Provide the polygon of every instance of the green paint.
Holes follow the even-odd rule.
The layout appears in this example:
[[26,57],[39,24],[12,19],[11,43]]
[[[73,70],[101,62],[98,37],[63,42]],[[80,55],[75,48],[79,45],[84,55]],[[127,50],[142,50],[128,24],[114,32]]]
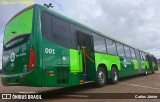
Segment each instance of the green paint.
[[142,68],[143,70],[147,68],[148,69],[149,68],[149,64],[148,61],[141,61]]
[[152,71],[153,65],[152,63],[154,62],[149,61],[148,64],[149,62],[149,67]]
[[133,58],[134,68],[135,69],[137,70],[138,68],[138,61],[134,59]]
[[[73,72],[82,72],[82,59],[81,52],[76,51],[78,50],[70,49],[70,71]],[[80,54],[79,55],[79,53],[80,53]]]
[[121,65],[121,72],[119,74],[120,77],[126,76],[133,75],[135,70],[134,67],[135,69],[134,65],[134,61],[132,59],[128,58],[120,57]]
[[155,68],[156,65],[155,62],[152,62],[153,69],[154,68]]
[[[14,48],[11,50],[7,51],[3,51],[3,59],[6,61],[3,61],[3,66],[5,69],[4,68],[4,73],[5,75],[16,74],[24,72],[26,72],[28,67],[29,52],[30,46],[30,41],[26,42],[28,43],[25,43],[19,47]],[[15,54],[15,58],[14,62],[11,62],[10,58],[8,58],[12,55],[10,54],[13,53]],[[26,67],[26,71],[24,71],[25,69]],[[4,59],[7,58],[9,59]]]
[[108,71],[110,71],[112,67],[113,64],[117,65],[119,71],[120,70],[121,70],[119,56],[107,55],[108,54],[95,53],[95,58],[96,70],[97,72],[98,65],[103,64],[105,64],[107,68]]
[[[4,44],[5,44],[10,40],[16,36],[23,34],[26,34],[31,33],[32,29],[32,21],[33,13],[33,9],[34,8],[30,9],[24,12],[17,16],[6,25],[5,31]],[[16,33],[11,33],[14,32]]]
[[[17,74],[7,75],[5,75],[1,78],[3,79],[2,84],[6,86],[41,86],[41,77],[39,77],[43,74],[41,72],[43,71],[39,68],[36,68],[36,69],[30,72],[21,73]],[[24,75],[26,76],[22,78],[23,77],[19,77]],[[9,84],[11,83],[17,83],[15,84]],[[12,77],[12,81],[11,79]]]

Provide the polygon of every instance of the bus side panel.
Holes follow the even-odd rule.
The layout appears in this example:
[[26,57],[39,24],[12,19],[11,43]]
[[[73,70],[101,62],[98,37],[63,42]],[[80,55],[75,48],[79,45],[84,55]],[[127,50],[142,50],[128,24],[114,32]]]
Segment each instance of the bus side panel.
[[[121,77],[133,75],[138,74],[138,61],[134,59],[132,59],[116,56],[103,54],[97,53],[95,53],[96,71],[97,69],[99,64],[105,64],[107,68],[108,72],[108,78],[111,78],[111,69],[113,64],[117,66],[119,73],[119,77]],[[124,64],[126,63],[126,68]]]
[[51,41],[44,37],[43,40],[43,51],[42,49],[43,55],[43,64],[44,72],[43,70],[44,78],[44,85],[42,86],[64,86],[62,87],[68,86],[79,85],[80,83],[79,84],[80,77],[82,73],[80,58],[82,58],[79,55],[77,50],[73,50],[71,49],[65,48],[59,45],[52,41]]
[[143,73],[146,68],[148,69],[149,65],[148,67],[147,61],[141,61],[141,62]]
[[132,58],[120,57],[121,65],[121,71],[118,73],[120,73],[119,76],[121,77],[135,75],[137,73],[137,69],[135,69],[135,62]]
[[140,53],[138,49],[135,49],[135,52],[138,63],[138,73],[141,74],[143,70],[142,71],[142,66]]
[[134,64],[134,68],[136,72],[135,74],[138,74],[138,60],[134,59],[133,60]]
[[[95,53],[96,71],[97,69],[99,64],[105,64],[107,68],[108,72],[108,78],[111,78],[111,69],[113,64],[116,65],[119,73],[119,77],[121,77],[133,75],[138,74],[138,61],[133,59],[121,57],[112,55],[101,54],[99,53]],[[124,64],[126,64],[126,68],[125,66]]]
[[111,68],[113,64],[117,65],[119,71],[120,70],[121,70],[120,64],[120,60],[118,56],[108,55],[100,53],[95,53],[95,57],[96,71],[97,71],[98,66],[101,64],[105,64],[107,68],[108,72],[108,78],[111,78],[111,73],[110,75]]
[[40,21],[41,17],[40,12],[41,11],[39,7],[35,5],[34,6],[33,20],[32,25],[33,25],[32,32],[33,34],[31,36],[31,47],[35,50],[36,56],[36,63],[37,69],[36,67],[37,73],[33,73],[33,75],[35,75],[34,77],[39,79],[39,85],[43,86],[43,80],[44,80],[43,76],[43,72],[44,70],[42,64],[42,57],[43,59],[42,52],[42,40],[41,25],[40,27],[41,23]]
[[82,54],[81,50],[80,53],[78,50],[70,49],[70,71],[71,77],[69,78],[73,81],[72,82],[71,81],[72,85],[77,85],[81,82],[79,81],[84,79],[83,78],[82,68],[83,70],[82,65],[82,57],[81,52]]

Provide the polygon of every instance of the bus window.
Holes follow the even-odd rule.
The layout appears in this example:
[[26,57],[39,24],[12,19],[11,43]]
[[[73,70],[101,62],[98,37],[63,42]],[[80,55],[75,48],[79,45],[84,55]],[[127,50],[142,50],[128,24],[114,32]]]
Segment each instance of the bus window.
[[125,53],[126,57],[131,58],[131,55],[130,50],[128,46],[124,46]]
[[142,54],[141,50],[140,52],[141,60],[143,60]]
[[27,42],[30,36],[30,34],[23,34],[25,35],[20,35],[15,37],[8,42],[8,43],[3,46],[4,48],[4,50],[8,50],[14,48],[23,44]]
[[43,12],[42,11],[41,17],[42,15],[41,21],[42,19],[42,33],[44,36],[45,37],[50,40],[52,40],[53,39],[52,34],[52,29],[51,24],[52,26],[51,21],[52,16],[50,14]]
[[75,25],[70,23],[70,27],[71,35],[72,44],[72,48],[77,49],[77,36],[78,26]]
[[130,48],[131,53],[131,57],[134,58],[136,58],[135,54],[135,50],[132,48]]
[[140,52],[141,56],[141,60],[147,60],[145,58],[145,54],[142,52]]
[[98,35],[94,34],[93,33],[94,45],[94,50],[98,52],[106,53],[106,49],[105,42],[104,38]]
[[143,60],[146,60],[146,55],[143,51]]
[[123,45],[119,43],[116,43],[118,55],[121,56],[125,57],[123,56],[125,56],[124,51]]
[[113,40],[107,39],[106,40],[107,50],[109,54],[117,55],[117,50],[116,49],[115,42]]
[[69,23],[66,22],[55,17],[52,17],[52,25],[53,35],[55,40],[63,45],[68,46],[72,45],[71,44],[70,41],[71,43],[70,34],[70,30]]

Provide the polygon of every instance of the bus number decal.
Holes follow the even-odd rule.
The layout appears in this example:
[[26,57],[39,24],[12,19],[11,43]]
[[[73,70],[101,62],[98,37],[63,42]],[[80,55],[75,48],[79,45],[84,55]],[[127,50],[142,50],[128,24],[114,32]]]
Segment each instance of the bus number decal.
[[50,54],[55,54],[55,49],[49,48],[45,48],[45,53]]

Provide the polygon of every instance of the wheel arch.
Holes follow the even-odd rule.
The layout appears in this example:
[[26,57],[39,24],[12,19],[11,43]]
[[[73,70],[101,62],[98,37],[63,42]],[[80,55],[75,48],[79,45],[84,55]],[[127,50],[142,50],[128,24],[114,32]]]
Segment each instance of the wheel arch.
[[146,65],[145,68],[146,69],[148,70],[148,67]]
[[116,64],[112,64],[111,69],[114,67],[117,69],[118,72],[118,66]]
[[111,69],[111,71],[114,66],[117,70],[119,76],[119,72],[118,67],[116,64],[112,64]]
[[102,67],[105,71],[108,79],[108,71],[107,66],[103,63],[101,63],[99,64],[97,69],[100,67]]

